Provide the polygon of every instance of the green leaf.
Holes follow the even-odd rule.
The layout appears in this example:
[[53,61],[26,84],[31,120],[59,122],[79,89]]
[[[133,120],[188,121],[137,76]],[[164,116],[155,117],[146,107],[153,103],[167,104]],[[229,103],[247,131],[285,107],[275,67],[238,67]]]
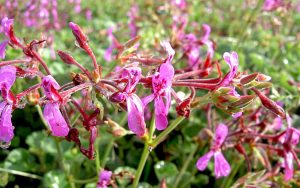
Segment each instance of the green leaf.
[[43,184],[45,187],[52,188],[69,188],[70,186],[68,182],[67,181],[66,175],[61,171],[57,170],[52,170],[54,171],[49,171],[48,174],[47,172],[43,178]]
[[137,171],[133,168],[129,167],[124,166],[126,167],[118,167],[114,172],[114,174],[118,174],[121,173],[125,175],[121,176],[117,176],[116,179],[118,183],[119,186],[122,187],[126,187],[126,185],[130,183],[132,181],[131,177],[132,178],[136,172]]
[[27,137],[26,139],[26,143],[30,146],[30,150],[36,153],[36,152],[39,153],[42,151],[52,154],[56,154],[57,152],[54,139],[50,136],[47,135],[45,131],[41,131],[37,132],[34,132]]
[[39,166],[35,163],[36,161],[35,157],[31,154],[30,155],[29,151],[22,148],[18,148],[11,151],[5,160],[4,164],[4,168],[21,171],[25,172],[27,171],[31,171],[33,172],[37,170],[37,166]]
[[6,186],[8,182],[9,174],[6,172],[0,172],[0,185],[1,187],[5,187]]
[[160,182],[162,179],[166,179],[166,181],[168,184],[176,177],[178,173],[178,169],[177,169],[176,165],[170,162],[161,161],[157,163],[156,163],[154,167],[155,173],[157,177],[159,180]]

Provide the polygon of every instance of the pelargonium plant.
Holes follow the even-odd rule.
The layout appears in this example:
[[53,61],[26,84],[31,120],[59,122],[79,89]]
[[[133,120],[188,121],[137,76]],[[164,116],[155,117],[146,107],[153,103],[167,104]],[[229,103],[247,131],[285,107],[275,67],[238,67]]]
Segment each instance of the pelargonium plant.
[[[117,137],[133,134],[144,143],[144,149],[136,172],[132,178],[132,187],[137,187],[146,162],[149,155],[184,120],[194,115],[194,111],[206,108],[207,126],[204,131],[207,138],[211,138],[212,142],[208,151],[197,160],[194,168],[204,172],[213,157],[215,178],[228,177],[231,172],[232,161],[226,157],[226,152],[231,149],[245,157],[247,169],[251,171],[252,160],[257,160],[248,150],[255,151],[260,150],[264,155],[258,159],[265,165],[266,173],[256,181],[257,185],[272,176],[279,175],[282,168],[286,182],[294,176],[294,163],[300,166],[296,147],[299,141],[300,132],[292,126],[292,119],[283,109],[281,104],[268,98],[269,89],[272,85],[270,81],[270,77],[261,73],[250,73],[239,71],[239,58],[236,52],[225,52],[222,59],[214,59],[215,42],[210,39],[210,26],[206,24],[201,27],[203,32],[202,36],[192,33],[186,33],[185,28],[188,23],[187,17],[183,17],[186,7],[185,2],[174,1],[173,5],[175,10],[172,26],[172,37],[160,42],[160,46],[152,50],[160,54],[159,57],[150,56],[140,51],[138,45],[140,38],[135,24],[137,7],[134,6],[129,14],[131,18],[130,25],[132,38],[124,44],[118,41],[110,29],[109,34],[113,44],[108,50],[108,59],[113,59],[120,64],[104,76],[103,68],[107,62],[99,62],[88,42],[88,38],[77,23],[70,22],[69,26],[77,45],[90,59],[92,69],[86,68],[70,54],[64,51],[57,50],[58,55],[63,63],[77,67],[79,72],[70,74],[72,81],[63,85],[58,83],[40,54],[41,46],[45,41],[34,40],[28,44],[15,34],[13,20],[6,17],[2,18],[0,31],[5,37],[0,46],[1,59],[5,59],[5,49],[11,47],[24,53],[22,58],[0,61],[0,86],[2,98],[0,105],[0,139],[2,148],[8,148],[18,127],[12,124],[11,118],[15,109],[21,109],[28,105],[36,105],[43,109],[42,118],[50,135],[75,144],[83,155],[92,160],[98,157],[95,151],[95,141],[98,136],[98,127],[105,122],[110,128],[113,135]],[[97,98],[102,98],[117,108],[127,112],[128,125],[124,127],[119,126],[100,104],[96,103]],[[115,174],[109,169],[99,169],[99,180],[96,187],[117,187],[116,178],[121,174]],[[17,94],[11,89],[16,79],[33,79],[37,83]],[[215,127],[212,123],[210,114],[212,105],[221,110],[232,120],[220,121]],[[82,128],[89,134],[88,147],[82,144]],[[176,109],[177,117],[174,121],[168,117],[170,109]],[[147,123],[146,111],[153,110],[151,123]],[[186,62],[186,66],[182,68],[177,68],[178,60]],[[70,123],[77,113],[81,115],[74,125]],[[227,65],[226,72],[222,72],[224,61]],[[182,54],[182,58],[175,55],[178,51]],[[260,106],[254,105],[257,100],[261,102]],[[272,152],[272,156],[268,156],[265,152]],[[199,133],[199,140],[204,135]],[[247,108],[249,105],[256,108]],[[179,93],[184,93],[184,98]],[[113,50],[117,52],[114,56]]]

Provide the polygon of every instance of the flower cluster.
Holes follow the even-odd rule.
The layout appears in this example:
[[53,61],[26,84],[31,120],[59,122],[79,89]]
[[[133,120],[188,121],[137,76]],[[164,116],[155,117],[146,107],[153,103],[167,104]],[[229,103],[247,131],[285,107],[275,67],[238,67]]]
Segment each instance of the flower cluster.
[[[112,33],[112,29],[108,30],[109,37],[112,41],[112,45],[107,49],[105,57],[108,62],[113,59],[121,64],[104,77],[102,69],[103,64],[99,65],[97,59],[89,45],[87,37],[78,24],[70,22],[69,26],[78,45],[91,60],[94,69],[89,70],[68,53],[61,51],[56,51],[65,64],[76,66],[81,72],[71,74],[72,81],[61,86],[54,77],[38,52],[39,44],[45,41],[33,41],[28,44],[16,37],[13,28],[13,20],[5,17],[1,21],[0,31],[5,34],[6,40],[0,43],[0,56],[4,60],[6,47],[8,43],[17,50],[22,50],[25,57],[21,59],[2,61],[0,65],[0,87],[3,100],[0,104],[0,140],[8,145],[13,138],[14,130],[11,120],[13,109],[22,108],[32,100],[32,93],[42,93],[41,97],[35,95],[35,104],[43,108],[43,117],[51,134],[75,143],[81,152],[90,159],[95,159],[95,148],[94,144],[98,134],[97,126],[104,122],[108,124],[113,124],[109,116],[101,106],[96,103],[98,95],[118,108],[128,112],[128,131],[122,131],[122,135],[114,132],[113,135],[123,136],[131,132],[147,142],[149,146],[155,147],[159,141],[153,139],[153,131],[147,125],[144,111],[151,109],[150,101],[154,103],[153,111],[157,132],[169,133],[170,128],[168,115],[174,100],[177,115],[188,118],[191,113],[191,109],[210,109],[214,105],[233,118],[231,123],[219,123],[216,127],[212,145],[209,151],[197,161],[196,167],[201,171],[205,170],[210,159],[214,156],[216,178],[230,175],[231,167],[221,152],[230,148],[234,148],[244,156],[250,169],[250,160],[244,146],[248,145],[253,148],[267,148],[276,152],[285,161],[279,167],[283,166],[285,170],[285,180],[293,178],[293,160],[299,164],[294,148],[298,144],[300,132],[291,126],[291,118],[286,114],[281,106],[267,97],[271,85],[269,76],[259,73],[250,74],[238,71],[239,61],[237,52],[224,52],[223,59],[230,68],[224,76],[220,68],[222,63],[214,59],[215,49],[215,43],[210,38],[211,28],[206,23],[202,27],[203,35],[198,36],[192,33],[186,33],[187,18],[181,16],[186,10],[186,1],[173,1],[175,12],[172,25],[173,33],[170,41],[165,40],[161,42],[161,48],[154,49],[161,53],[159,58],[147,57],[141,52],[128,50],[133,47],[138,48],[139,39],[135,22],[137,18],[137,7],[133,6],[129,14],[132,39],[124,44],[119,43]],[[38,80],[36,84],[18,94],[14,94],[11,89],[16,79],[25,77]],[[111,182],[112,172],[104,170],[100,174],[98,187],[107,187]],[[178,68],[175,62],[177,51],[183,52],[186,64],[186,68]],[[82,129],[90,134],[88,148],[84,147],[81,142],[80,136]],[[252,104],[257,97],[261,101],[262,107],[248,112],[246,107]],[[192,93],[186,98],[180,97],[176,89],[187,88]],[[74,117],[74,110],[80,114],[80,118],[73,126],[70,122],[70,118]],[[275,130],[274,125],[266,116],[271,116],[278,121]],[[288,125],[285,130],[279,129],[286,120]],[[117,55],[113,57],[112,52],[115,48]],[[205,95],[199,96],[199,90],[203,91]],[[212,125],[207,125],[210,130],[214,129]],[[142,88],[144,91],[143,95],[139,94]],[[24,103],[21,99],[29,99]]]

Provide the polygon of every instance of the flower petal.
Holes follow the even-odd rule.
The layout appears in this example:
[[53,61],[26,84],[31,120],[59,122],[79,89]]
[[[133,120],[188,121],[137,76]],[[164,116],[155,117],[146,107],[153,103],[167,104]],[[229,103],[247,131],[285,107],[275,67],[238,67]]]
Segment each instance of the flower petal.
[[224,176],[228,176],[231,170],[231,168],[229,164],[220,151],[218,151],[214,153],[214,161],[215,163],[214,170],[216,178],[219,178]]
[[6,47],[9,41],[6,40],[1,43],[0,44],[0,58],[3,59],[5,58],[6,52]]
[[159,130],[163,130],[167,127],[168,123],[167,115],[168,111],[166,111],[166,107],[163,101],[162,97],[157,97],[155,100],[155,118],[156,128]]
[[60,96],[57,90],[61,87],[59,85],[56,81],[51,75],[47,75],[49,76],[44,76],[42,80],[42,86],[44,90],[44,92],[47,98],[51,100],[58,101],[60,98]]
[[218,148],[221,147],[221,146],[225,140],[228,134],[228,127],[224,124],[220,123],[217,127],[215,132],[214,145],[214,146]]
[[102,170],[99,176],[99,179],[97,184],[97,188],[107,188],[107,187],[110,183],[111,178],[112,174],[112,172],[111,171],[103,170]]
[[53,136],[63,137],[68,135],[69,131],[69,128],[66,122],[59,109],[59,103],[55,102],[56,103],[47,103],[44,108],[43,114],[45,119],[46,120],[51,131]]
[[0,111],[1,115],[0,120],[0,141],[2,141],[8,143],[13,139],[14,133],[13,134],[14,127],[12,124],[11,120],[12,112],[12,105],[10,105],[4,101],[0,103]]
[[129,129],[139,136],[143,136],[145,134],[146,130],[146,126],[144,118],[144,114],[143,105],[141,101],[137,95],[133,94],[129,96],[127,96],[127,102],[128,120],[128,125]]
[[284,164],[285,168],[284,173],[285,173],[284,178],[285,181],[288,181],[293,178],[294,171],[293,166],[293,156],[291,152],[287,152],[284,158]]
[[198,170],[203,171],[205,170],[207,166],[209,161],[213,155],[215,153],[212,151],[210,151],[198,159],[196,166],[197,166]]

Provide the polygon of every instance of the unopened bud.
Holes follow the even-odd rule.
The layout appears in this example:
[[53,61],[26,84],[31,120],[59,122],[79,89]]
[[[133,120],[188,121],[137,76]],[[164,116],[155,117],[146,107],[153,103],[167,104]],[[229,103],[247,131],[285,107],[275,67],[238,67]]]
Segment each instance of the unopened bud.
[[109,125],[111,129],[110,132],[116,137],[121,137],[126,135],[127,134],[127,130],[126,130],[117,123],[114,121],[108,118],[107,121],[103,122],[108,125]]
[[246,85],[252,82],[252,81],[256,81],[254,80],[258,77],[258,73],[254,73],[249,75],[248,75],[244,77],[240,80],[240,82],[242,85]]
[[70,55],[68,53],[58,50],[57,52],[62,61],[67,64],[72,64],[76,63],[75,59]]
[[260,99],[262,104],[263,104],[263,106],[271,111],[277,115],[284,119],[285,117],[285,111],[275,102],[265,96],[265,95],[255,88],[252,88],[252,89],[257,95]]
[[79,46],[81,48],[88,52],[90,49],[87,43],[88,43],[88,39],[87,38],[80,27],[76,24],[72,22],[71,23],[70,21],[69,26],[72,30],[73,35],[74,35]]

